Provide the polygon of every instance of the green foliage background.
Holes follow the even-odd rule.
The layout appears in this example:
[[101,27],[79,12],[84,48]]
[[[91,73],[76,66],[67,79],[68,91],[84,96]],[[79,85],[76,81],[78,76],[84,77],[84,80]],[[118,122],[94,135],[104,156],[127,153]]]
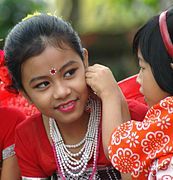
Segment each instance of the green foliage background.
[[29,13],[31,13],[37,10],[40,11],[40,10],[44,10],[46,7],[46,2],[41,0],[24,0],[26,1],[20,0],[0,0],[0,37],[1,41],[0,48],[2,48],[4,41],[5,38],[7,34],[13,26],[17,23]]
[[146,22],[149,18],[158,13],[162,10],[172,5],[172,0],[98,0],[25,0],[0,0],[0,48],[3,49],[4,40],[7,34],[13,26],[28,14],[36,11],[51,12],[62,17],[71,23],[74,28],[79,34],[82,40],[83,46],[87,48],[89,52],[90,64],[99,63],[104,64],[111,68],[117,80],[120,80],[138,72],[138,68],[131,51],[131,45],[134,34],[139,27]]

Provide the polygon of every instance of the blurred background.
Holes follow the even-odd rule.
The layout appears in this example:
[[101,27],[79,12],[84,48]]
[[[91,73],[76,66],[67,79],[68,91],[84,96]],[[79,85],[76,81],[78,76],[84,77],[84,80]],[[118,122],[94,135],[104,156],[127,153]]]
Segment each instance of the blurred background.
[[90,64],[99,63],[103,64],[111,68],[112,71],[118,81],[135,74],[138,72],[138,63],[134,58],[132,52],[132,43],[133,37],[138,28],[148,20],[152,16],[169,7],[173,4],[173,0],[102,0],[24,0],[0,0],[0,49],[3,49],[4,41],[7,34],[14,25],[27,15],[36,11],[45,12],[50,12],[57,15],[70,22],[81,38],[84,47],[88,49],[89,53],[89,58]]

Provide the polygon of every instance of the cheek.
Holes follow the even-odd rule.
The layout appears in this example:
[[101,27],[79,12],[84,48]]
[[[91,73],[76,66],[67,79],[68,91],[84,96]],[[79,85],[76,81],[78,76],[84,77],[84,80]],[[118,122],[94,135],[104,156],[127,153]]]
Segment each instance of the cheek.
[[32,102],[38,107],[40,107],[45,106],[49,104],[49,100],[51,99],[50,94],[50,92],[48,91],[44,93],[43,92],[41,93],[37,93],[31,90],[31,91],[28,92],[28,94]]
[[81,76],[76,82],[75,88],[76,86],[77,89],[75,90],[79,91],[77,92],[81,94],[81,97],[82,95],[84,99],[87,99],[88,97],[88,87],[86,81],[85,76]]
[[85,72],[80,72],[82,73],[78,74],[78,78],[75,79],[76,87],[78,87],[82,90],[83,90],[87,89],[87,85],[85,76]]
[[84,93],[88,92],[88,89],[85,79],[82,79],[78,81],[78,86],[77,84],[78,90],[79,91],[81,92],[79,93]]

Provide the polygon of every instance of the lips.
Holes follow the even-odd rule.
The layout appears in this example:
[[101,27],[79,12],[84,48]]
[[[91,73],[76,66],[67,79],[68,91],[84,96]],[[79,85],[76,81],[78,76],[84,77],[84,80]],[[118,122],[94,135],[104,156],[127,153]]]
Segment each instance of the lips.
[[71,100],[73,101],[70,101],[66,103],[62,104],[57,107],[57,111],[58,110],[62,112],[71,112],[75,109],[76,105],[76,101],[75,100]]

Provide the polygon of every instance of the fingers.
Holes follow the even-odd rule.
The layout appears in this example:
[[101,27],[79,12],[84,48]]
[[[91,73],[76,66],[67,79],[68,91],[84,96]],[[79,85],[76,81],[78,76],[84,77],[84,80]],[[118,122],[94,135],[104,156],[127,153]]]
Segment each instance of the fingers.
[[86,82],[96,94],[97,90],[95,86],[94,81],[92,78],[86,78]]
[[105,75],[108,71],[109,71],[111,70],[107,67],[99,64],[94,64],[93,66],[89,66],[86,70],[86,76],[87,78],[91,78],[95,77],[96,78],[100,78],[100,77]]

